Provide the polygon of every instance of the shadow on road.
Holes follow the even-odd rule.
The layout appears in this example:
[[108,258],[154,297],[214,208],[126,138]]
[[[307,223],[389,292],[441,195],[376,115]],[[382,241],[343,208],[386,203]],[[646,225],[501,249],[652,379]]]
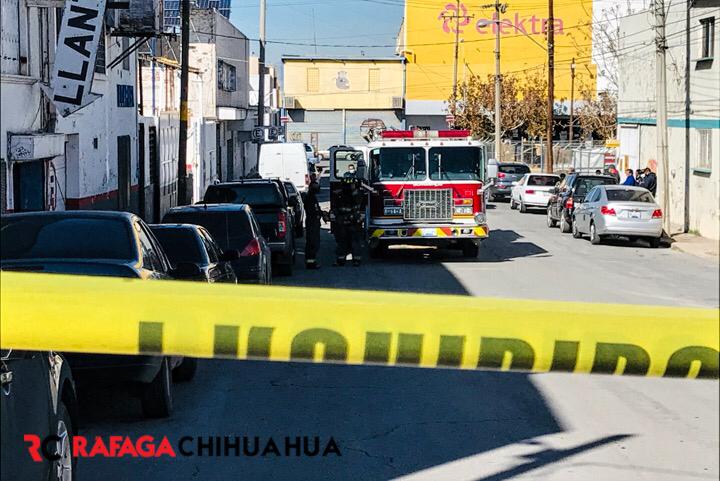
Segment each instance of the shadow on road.
[[483,244],[480,249],[479,262],[504,262],[519,258],[536,256],[541,257],[545,255],[550,255],[546,250],[534,243],[520,241],[524,238],[514,230],[500,230],[491,230],[490,237]]

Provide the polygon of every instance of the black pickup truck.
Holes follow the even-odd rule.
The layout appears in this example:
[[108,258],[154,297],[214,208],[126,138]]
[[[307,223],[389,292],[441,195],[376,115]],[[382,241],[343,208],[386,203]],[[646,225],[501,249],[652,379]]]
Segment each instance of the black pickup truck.
[[247,179],[241,181],[222,183],[209,186],[206,191],[203,202],[210,204],[220,204],[225,203],[249,205],[257,218],[263,236],[270,246],[274,268],[280,275],[291,275],[295,260],[294,212],[288,203],[287,194],[279,181],[262,179]]

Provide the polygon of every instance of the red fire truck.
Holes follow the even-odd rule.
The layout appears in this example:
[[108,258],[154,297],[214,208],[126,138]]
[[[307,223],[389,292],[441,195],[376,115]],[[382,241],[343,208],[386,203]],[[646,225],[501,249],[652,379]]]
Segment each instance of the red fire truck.
[[472,140],[469,131],[458,130],[440,131],[413,130],[409,131],[384,131],[380,139],[361,148],[341,147],[333,148],[330,157],[331,204],[336,191],[333,187],[354,170],[370,188],[366,224],[371,256],[380,255],[391,244],[435,245],[440,247],[461,248],[465,257],[477,257],[480,241],[488,237],[488,230],[483,192],[486,165],[486,149],[482,142]]

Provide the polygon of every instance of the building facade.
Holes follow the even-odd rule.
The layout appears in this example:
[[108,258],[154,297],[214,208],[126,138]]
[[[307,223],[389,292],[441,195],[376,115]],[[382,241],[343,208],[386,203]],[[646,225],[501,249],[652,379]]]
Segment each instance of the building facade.
[[[666,25],[667,47],[667,92],[669,169],[666,173],[658,161],[656,126],[656,88],[655,32],[647,26],[655,23],[652,10],[629,16],[620,20],[620,37],[618,124],[619,156],[624,165],[633,169],[649,167],[657,173],[660,180],[658,195],[661,200],[668,195],[671,233],[692,232],[714,239],[720,239],[720,39],[717,30],[720,19],[720,3],[716,0],[695,0],[689,9],[687,2],[673,2],[669,5]],[[664,192],[662,179],[668,177],[669,190]]]
[[[404,56],[407,62],[406,95],[405,113],[408,125],[436,129],[446,128],[447,103],[452,95],[455,63],[455,40],[457,31],[460,41],[458,51],[457,74],[458,84],[473,75],[483,78],[495,74],[495,38],[498,27],[501,35],[501,70],[503,74],[513,73],[518,75],[547,74],[547,5],[543,2],[511,2],[498,21],[492,2],[482,6],[462,0],[458,8],[455,2],[435,0],[427,2],[406,1],[404,20],[398,39],[397,53]],[[569,102],[571,85],[571,63],[576,59],[575,100],[583,87],[595,92],[596,68],[593,62],[593,4],[592,0],[580,0],[571,2],[555,2],[555,95],[558,113],[564,113]]]
[[356,145],[366,143],[364,137],[371,129],[403,129],[404,62],[402,58],[374,58],[283,57],[283,103],[287,113],[286,137],[288,141],[309,143],[318,151],[323,151],[334,145]]
[[[180,14],[181,0],[163,0],[163,15],[164,25],[166,29],[172,29],[179,28],[181,24]],[[229,19],[231,11],[231,0],[195,0],[194,5],[198,8],[216,10],[223,16]]]

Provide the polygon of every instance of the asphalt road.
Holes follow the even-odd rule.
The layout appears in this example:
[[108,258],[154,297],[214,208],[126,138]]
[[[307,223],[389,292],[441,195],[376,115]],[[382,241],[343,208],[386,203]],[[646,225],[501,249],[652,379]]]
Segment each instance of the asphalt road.
[[[597,376],[477,372],[204,360],[193,383],[175,385],[175,412],[169,420],[143,420],[138,401],[119,388],[86,392],[83,404],[84,435],[168,436],[173,443],[183,436],[256,436],[282,443],[285,436],[319,436],[323,444],[333,437],[342,455],[307,457],[180,457],[176,459],[82,459],[78,470],[80,481],[163,480],[380,480],[633,479],[660,480],[719,479],[718,382]],[[506,204],[494,204],[488,215],[493,230],[476,261],[463,260],[459,253],[428,250],[392,250],[387,259],[368,262],[361,267],[331,268],[333,242],[327,231],[323,235],[323,268],[319,271],[297,270],[293,277],[277,279],[278,284],[504,297],[670,305],[718,306],[718,264],[667,249],[651,249],[640,244],[596,246],[546,227],[544,215],[512,213]],[[308,309],[322,305],[321,294],[308,301]]]

